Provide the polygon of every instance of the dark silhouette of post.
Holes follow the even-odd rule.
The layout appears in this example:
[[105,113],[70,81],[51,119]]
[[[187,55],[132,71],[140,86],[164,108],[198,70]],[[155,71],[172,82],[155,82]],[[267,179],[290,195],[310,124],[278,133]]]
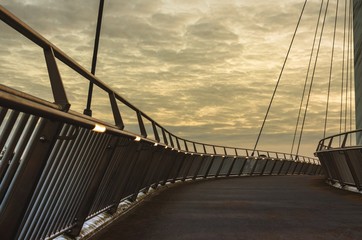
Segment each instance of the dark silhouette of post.
[[[91,72],[94,76],[95,75],[97,59],[99,42],[101,28],[103,12],[104,2],[104,0],[100,0],[98,16],[96,31],[96,35],[95,38],[93,55],[92,62]],[[91,104],[93,89],[93,84],[91,81],[89,84],[88,94],[87,105],[86,109],[84,109],[84,114],[90,116],[92,116]]]

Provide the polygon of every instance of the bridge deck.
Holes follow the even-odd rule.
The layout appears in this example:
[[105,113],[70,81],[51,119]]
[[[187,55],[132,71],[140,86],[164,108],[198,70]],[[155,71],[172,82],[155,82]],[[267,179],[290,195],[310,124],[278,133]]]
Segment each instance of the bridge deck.
[[193,182],[168,189],[160,194],[147,199],[137,208],[131,211],[113,224],[92,238],[105,240],[110,239],[182,239],[362,239],[362,196],[358,194],[335,189],[324,184],[323,179],[319,177],[301,176],[287,176],[285,177],[260,177],[236,178]]

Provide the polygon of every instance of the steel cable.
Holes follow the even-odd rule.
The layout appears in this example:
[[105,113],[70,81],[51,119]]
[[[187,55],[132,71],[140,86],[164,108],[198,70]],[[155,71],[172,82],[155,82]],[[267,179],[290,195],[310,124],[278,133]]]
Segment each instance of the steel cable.
[[301,115],[302,108],[304,100],[305,93],[308,81],[310,70],[311,64],[313,57],[317,35],[318,32],[320,19],[323,7],[323,5],[324,1],[322,0],[320,9],[317,21],[314,37],[312,47],[310,56],[309,61],[307,72],[304,84],[301,100],[296,124],[293,139],[291,149],[291,154],[293,154],[294,147],[297,133],[300,119]]
[[285,67],[292,47],[294,42],[294,40],[300,24],[305,8],[306,5],[308,0],[305,0],[304,4],[295,29],[288,51],[284,60],[284,62],[280,73],[278,79],[273,93],[267,110],[261,127],[256,141],[255,145],[253,149],[252,156],[253,156],[259,142],[260,138],[261,135],[265,125],[266,120],[268,116],[277,90]]
[[336,7],[335,19],[334,28],[333,40],[332,45],[332,49],[330,67],[329,78],[328,85],[327,98],[326,109],[325,120],[323,138],[327,137],[326,136],[326,132],[328,119],[329,105],[330,95],[331,83],[333,70],[333,66],[335,47],[335,43],[336,33],[338,18],[339,0],[337,0]]
[[343,51],[342,64],[342,76],[341,89],[341,93],[340,110],[340,132],[338,133],[342,133],[343,114],[343,107],[344,85],[344,79],[345,61],[345,51],[346,35],[346,31],[347,13],[347,0],[345,0],[345,8],[344,25],[344,31],[343,44],[342,53]]
[[[328,0],[326,6],[325,10],[324,17],[321,30],[319,41],[316,55],[315,60],[312,77],[311,80],[308,95],[304,113],[303,120],[300,132],[298,144],[296,154],[298,156],[300,148],[301,141],[303,134],[305,123],[306,118],[308,110],[310,97],[312,88],[313,88],[313,85],[318,58],[320,50],[321,43],[325,25],[327,13],[329,5],[329,0]],[[323,5],[323,0],[322,2],[322,7]]]
[[[346,76],[346,81],[345,100],[345,117],[344,122],[345,120],[344,126],[345,133],[347,131],[347,127],[348,111],[349,110],[348,107],[349,97],[348,93],[350,80],[350,60],[349,62],[350,54],[350,28],[351,24],[350,13],[350,3],[349,1],[348,10],[348,19],[347,38],[347,50],[346,69],[347,67]],[[347,9],[347,6],[346,7]]]

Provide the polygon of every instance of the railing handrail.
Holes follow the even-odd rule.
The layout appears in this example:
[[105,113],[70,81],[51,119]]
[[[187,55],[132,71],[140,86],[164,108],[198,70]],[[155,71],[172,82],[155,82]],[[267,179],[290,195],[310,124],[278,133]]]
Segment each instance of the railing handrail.
[[[15,16],[0,4],[0,19],[14,29],[46,51],[50,51],[49,61],[52,61],[52,53],[54,58],[58,59],[79,74],[109,94],[111,102],[113,98],[119,101],[137,113],[138,123],[141,130],[141,136],[123,130],[122,126],[111,125],[107,123],[102,122],[103,125],[107,125],[107,131],[121,133],[125,135],[136,137],[141,137],[143,141],[157,143],[174,148],[181,151],[185,151],[180,146],[180,141],[187,145],[188,142],[194,146],[193,150],[186,149],[186,152],[190,152],[202,154],[206,152],[206,147],[213,147],[215,155],[228,155],[226,149],[232,149],[236,153],[229,156],[239,156],[237,151],[244,151],[249,158],[249,152],[255,152],[251,149],[222,146],[192,141],[179,137],[171,133],[150,117],[123,97],[118,94],[89,71],[76,62],[70,57],[57,47],[46,39],[33,29]],[[11,92],[23,97],[28,100],[32,100],[37,103],[41,102],[42,105],[52,107],[52,111],[37,106],[39,113],[49,116],[55,116],[60,117],[70,123],[76,121],[80,124],[89,128],[93,128],[95,123],[100,123],[101,121],[87,116],[78,114],[65,108],[58,107],[54,104],[36,99],[32,96],[16,91],[4,86],[0,86],[0,90],[4,92]],[[293,159],[297,161],[311,161],[319,163],[315,158],[273,151],[255,150],[259,158],[259,153],[271,158],[270,155],[275,155],[275,158],[286,159]],[[147,134],[144,125],[142,121],[142,117],[150,121],[153,127],[154,134],[156,139],[154,140],[147,138]],[[2,100],[13,105],[20,105],[14,99],[10,99],[3,96]],[[114,119],[122,119],[118,110],[114,110],[112,105]],[[163,139],[163,144],[161,141],[156,127],[161,128]],[[220,154],[216,153],[215,148],[223,148],[225,154]],[[202,145],[204,152],[201,152],[196,149],[196,145]],[[49,75],[52,85],[52,77],[49,71]],[[67,115],[64,111],[68,111],[72,115]],[[172,137],[177,141],[173,143]],[[61,81],[60,78],[53,81]],[[23,107],[21,111],[27,111]],[[55,94],[53,89],[54,98],[56,99]],[[169,144],[168,140],[172,141]],[[282,158],[277,156],[283,156]]]
[[[39,117],[44,117],[56,120],[61,120],[70,124],[75,124],[89,129],[93,129],[97,123],[106,126],[106,132],[113,134],[117,134],[135,138],[140,137],[140,140],[154,144],[159,144],[163,146],[173,148],[168,145],[163,143],[159,143],[149,138],[143,138],[134,133],[129,132],[120,129],[113,125],[79,113],[71,110],[67,112],[63,112],[57,104],[51,103],[41,99],[33,97],[30,95],[0,84],[0,99],[4,107],[11,108],[32,114],[36,113]],[[266,153],[265,158],[286,159],[293,159],[301,161],[306,161],[317,160],[313,158],[288,154],[280,152],[270,151],[256,150],[257,153],[261,152]],[[187,151],[176,147],[173,149],[196,154],[209,154],[217,156],[223,156],[232,157],[236,156],[238,157],[242,156],[251,157],[250,155],[240,155],[235,152],[235,154],[214,153],[189,150]],[[245,153],[252,152],[252,149],[242,148],[238,148],[194,142],[184,139],[179,138],[179,140],[186,141],[190,143],[194,143],[199,145],[218,148],[228,149],[245,151]],[[258,153],[255,158],[260,156]],[[270,155],[275,154],[275,157]]]
[[[346,141],[349,135],[350,135],[361,132],[362,134],[362,129],[356,129],[354,130],[345,132],[332,135],[324,138],[320,140],[317,147],[316,152],[320,151],[324,151],[332,149],[331,144],[332,146],[333,139],[338,138],[344,139],[342,140],[344,141],[339,141],[338,147],[333,147],[333,149],[344,148],[346,148]],[[355,145],[351,145],[348,147],[356,146],[354,147],[360,146],[356,144]],[[328,143],[327,145],[324,143]]]

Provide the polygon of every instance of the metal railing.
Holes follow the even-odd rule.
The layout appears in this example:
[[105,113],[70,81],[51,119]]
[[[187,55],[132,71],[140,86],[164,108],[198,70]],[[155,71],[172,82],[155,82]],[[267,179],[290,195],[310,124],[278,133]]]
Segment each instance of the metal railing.
[[325,174],[331,185],[338,183],[342,187],[350,186],[355,187],[358,191],[362,191],[362,146],[359,139],[361,139],[362,133],[362,129],[334,135],[320,140],[320,141],[316,150],[316,155],[319,159]]
[[[190,141],[176,136],[168,131],[143,112],[123,98],[52,44],[6,10],[0,5],[0,19],[43,49],[55,102],[51,103],[0,84],[0,239],[41,239],[52,238],[64,233],[74,237],[78,236],[85,221],[91,217],[106,211],[111,214],[115,212],[120,202],[125,199],[134,200],[140,192],[146,192],[151,188],[188,179],[209,178],[236,176],[311,174],[321,174],[321,167],[317,159],[276,152],[261,151],[213,145]],[[99,87],[108,94],[115,123],[109,123],[72,111],[56,62],[56,58]],[[118,107],[120,103],[135,111],[141,135],[124,131],[124,124]],[[146,132],[144,120],[151,122],[152,135]]]

